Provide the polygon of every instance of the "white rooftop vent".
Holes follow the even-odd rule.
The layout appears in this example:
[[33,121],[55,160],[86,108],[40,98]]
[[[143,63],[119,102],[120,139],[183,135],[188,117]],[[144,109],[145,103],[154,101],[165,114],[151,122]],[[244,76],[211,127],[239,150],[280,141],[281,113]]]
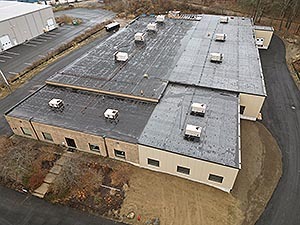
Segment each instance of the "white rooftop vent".
[[105,118],[115,120],[117,119],[119,114],[118,110],[114,109],[107,109],[104,113]]
[[223,61],[224,55],[221,53],[211,53],[210,56],[210,61],[213,62],[221,63]]
[[156,22],[161,23],[163,23],[165,20],[165,15],[158,15],[156,18]]
[[135,34],[134,39],[136,42],[144,42],[145,40],[145,34],[140,32],[139,32]]
[[63,101],[60,99],[55,99],[55,98],[51,100],[50,99],[49,103],[48,103],[51,108],[59,109],[59,108],[63,107]]
[[147,25],[147,29],[148,31],[152,31],[156,32],[157,30],[157,24],[155,23],[150,23]]
[[227,16],[221,16],[220,19],[220,23],[228,23],[229,19]]
[[206,110],[207,105],[202,103],[203,104],[199,103],[192,103],[191,108],[191,115],[195,115],[204,117]]
[[199,126],[198,126],[187,124],[185,134],[185,139],[190,140],[199,140],[200,138],[202,128]]
[[223,41],[223,43],[226,39],[227,35],[223,33],[224,34],[216,34],[215,36],[215,40],[218,41]]
[[128,53],[124,52],[120,52],[118,51],[114,53],[115,60],[118,61],[124,62],[128,60],[129,56],[128,58]]
[[262,48],[264,43],[264,38],[256,38],[256,45],[258,48]]

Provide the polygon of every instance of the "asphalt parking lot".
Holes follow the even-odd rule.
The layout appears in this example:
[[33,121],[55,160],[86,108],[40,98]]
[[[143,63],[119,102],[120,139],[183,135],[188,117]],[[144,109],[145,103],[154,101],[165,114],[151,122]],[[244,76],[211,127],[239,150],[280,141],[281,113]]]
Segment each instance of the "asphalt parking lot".
[[[8,79],[12,78],[29,66],[34,62],[43,57],[48,53],[57,48],[63,44],[68,42],[91,27],[106,20],[112,19],[116,15],[112,12],[104,10],[75,9],[73,10],[61,11],[55,16],[66,14],[65,11],[69,15],[83,20],[83,23],[77,26],[65,25],[47,33],[45,33],[29,41],[18,46],[12,48],[0,54],[0,68]],[[4,82],[1,79],[0,83]]]

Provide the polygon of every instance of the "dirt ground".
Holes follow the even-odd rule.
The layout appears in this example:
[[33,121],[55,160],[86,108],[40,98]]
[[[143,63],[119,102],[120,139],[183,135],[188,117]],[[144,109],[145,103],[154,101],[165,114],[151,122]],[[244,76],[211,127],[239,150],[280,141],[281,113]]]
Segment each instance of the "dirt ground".
[[276,142],[268,131],[261,123],[257,122],[242,121],[242,169],[237,178],[234,188],[230,195],[211,187],[172,176],[134,167],[131,167],[131,174],[129,184],[129,188],[125,195],[125,198],[120,213],[126,215],[131,211],[135,211],[136,215],[140,215],[141,222],[137,222],[137,217],[132,220],[126,219],[124,221],[131,224],[142,224],[153,218],[159,218],[162,225],[171,225],[220,224],[236,225],[241,224],[254,224],[263,211],[275,188],[281,175],[282,164],[280,151]]

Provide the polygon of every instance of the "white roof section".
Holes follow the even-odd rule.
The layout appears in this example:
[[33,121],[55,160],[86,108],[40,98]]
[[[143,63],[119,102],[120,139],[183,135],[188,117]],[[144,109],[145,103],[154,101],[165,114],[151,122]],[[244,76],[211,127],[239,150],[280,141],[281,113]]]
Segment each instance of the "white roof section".
[[14,18],[27,14],[41,10],[47,8],[51,8],[51,6],[38,4],[28,3],[19,2],[11,1],[0,1],[0,22]]
[[274,30],[274,28],[270,26],[263,26],[255,25],[254,28],[256,30],[271,31],[273,32]]

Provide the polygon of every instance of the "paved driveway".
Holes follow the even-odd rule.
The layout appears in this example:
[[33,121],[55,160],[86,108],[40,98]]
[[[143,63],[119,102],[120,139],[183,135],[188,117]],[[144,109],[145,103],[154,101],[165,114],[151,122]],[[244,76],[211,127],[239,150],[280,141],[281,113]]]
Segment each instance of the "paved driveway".
[[[62,14],[67,14],[75,17],[83,19],[83,23],[77,26],[65,25],[54,30],[48,33],[43,34],[25,43],[7,50],[0,54],[0,68],[3,72],[7,78],[11,78],[39,59],[44,57],[48,53],[57,48],[64,43],[68,42],[86,30],[97,24],[104,22],[106,20],[112,19],[116,15],[112,12],[98,9],[99,10],[95,10],[83,9],[80,8],[78,9],[62,11],[55,13],[55,17]],[[2,79],[0,77],[0,83],[3,83]]]
[[268,96],[263,108],[263,123],[271,132],[275,137],[279,145],[282,152],[283,162],[283,175],[266,209],[261,217],[256,224],[259,225],[300,225],[300,93],[292,79],[287,68],[285,58],[285,48],[283,42],[276,36],[274,36],[270,48],[266,51],[260,51],[264,75],[265,77]]

